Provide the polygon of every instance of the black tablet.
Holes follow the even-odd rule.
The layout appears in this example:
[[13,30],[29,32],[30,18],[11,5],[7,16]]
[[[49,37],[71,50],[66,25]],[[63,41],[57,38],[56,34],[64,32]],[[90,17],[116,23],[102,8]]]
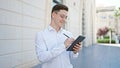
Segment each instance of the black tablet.
[[85,38],[84,36],[78,36],[77,38],[70,46],[67,50],[68,51],[73,51],[73,48],[75,45],[76,44],[83,41]]

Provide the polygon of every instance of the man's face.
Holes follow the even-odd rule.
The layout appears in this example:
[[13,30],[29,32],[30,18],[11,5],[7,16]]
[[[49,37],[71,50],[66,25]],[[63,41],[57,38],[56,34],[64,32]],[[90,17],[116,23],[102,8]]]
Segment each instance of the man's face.
[[65,22],[67,18],[67,13],[69,13],[65,10],[61,10],[57,12],[53,12],[52,17],[53,20],[55,25],[61,28],[65,23]]

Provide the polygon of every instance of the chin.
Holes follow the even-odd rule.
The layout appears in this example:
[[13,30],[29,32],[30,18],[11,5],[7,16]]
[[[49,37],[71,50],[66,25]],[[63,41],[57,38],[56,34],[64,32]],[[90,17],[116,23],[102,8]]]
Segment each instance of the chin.
[[60,25],[60,27],[63,27],[63,25]]

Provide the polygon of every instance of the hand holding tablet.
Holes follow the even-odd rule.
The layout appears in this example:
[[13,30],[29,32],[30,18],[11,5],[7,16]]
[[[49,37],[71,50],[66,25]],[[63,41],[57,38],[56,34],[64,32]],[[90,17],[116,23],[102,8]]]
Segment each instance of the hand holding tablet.
[[73,51],[73,47],[80,42],[81,42],[86,38],[83,36],[78,36],[77,38],[70,46],[67,50],[68,51]]

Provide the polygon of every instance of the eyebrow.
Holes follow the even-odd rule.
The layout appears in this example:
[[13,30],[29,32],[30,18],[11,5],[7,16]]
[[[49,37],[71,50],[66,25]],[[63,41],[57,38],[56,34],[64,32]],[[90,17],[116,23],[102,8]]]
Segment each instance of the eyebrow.
[[67,16],[67,15],[60,13],[59,12],[60,15]]
[[63,14],[60,14],[60,15],[65,17],[65,18],[69,17]]

